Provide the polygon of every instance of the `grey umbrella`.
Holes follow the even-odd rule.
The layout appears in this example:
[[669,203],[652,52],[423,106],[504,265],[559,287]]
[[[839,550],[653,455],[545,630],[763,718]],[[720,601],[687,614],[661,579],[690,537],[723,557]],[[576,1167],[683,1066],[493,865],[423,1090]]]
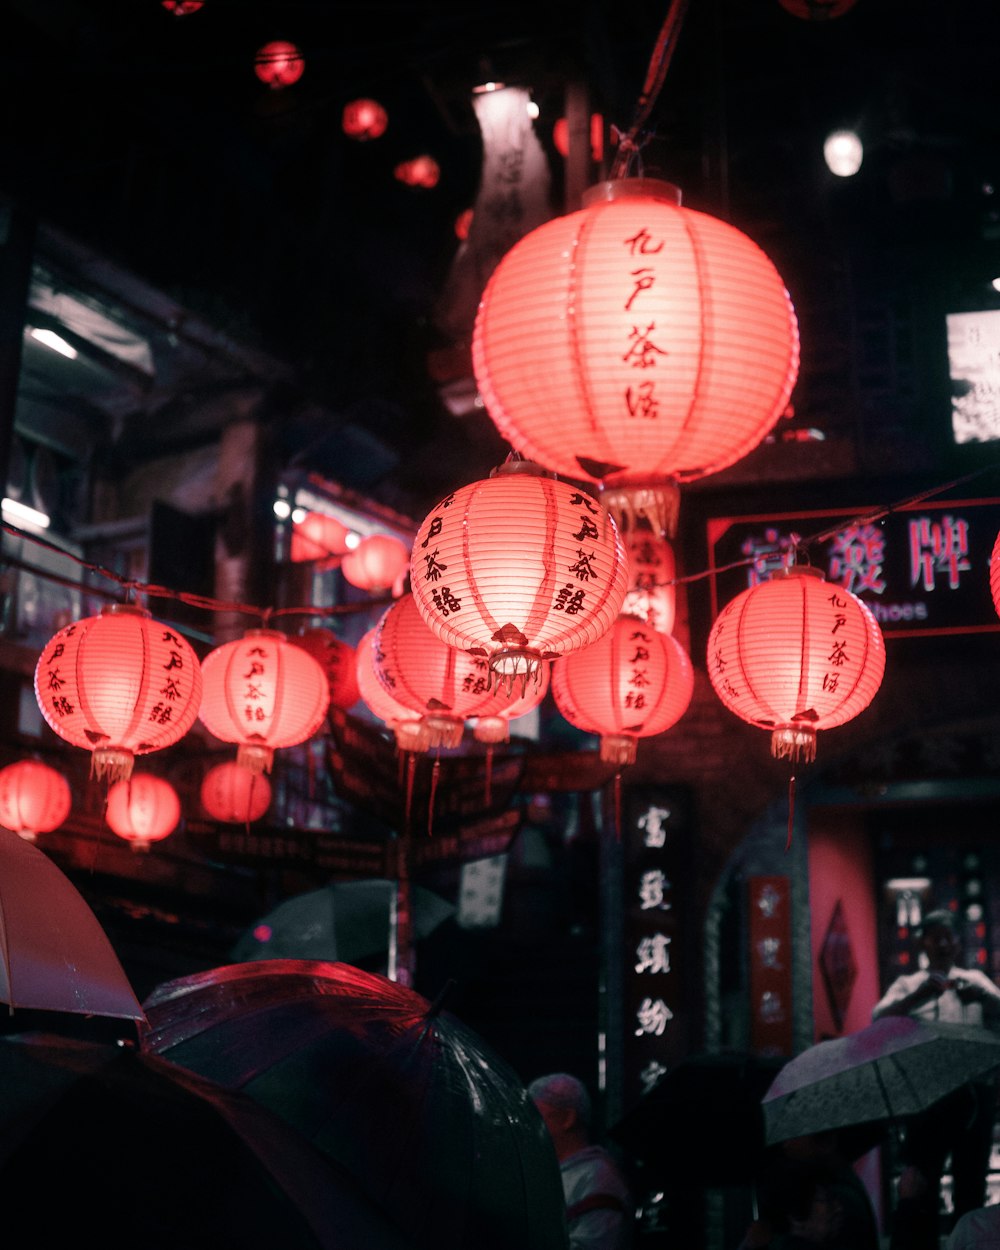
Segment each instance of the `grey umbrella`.
[[762,1099],[767,1143],[831,1130],[898,1119],[921,1112],[971,1080],[984,1077],[1000,1067],[1000,1038],[983,1027],[923,1021],[906,1017],[886,1017],[853,1034],[817,1044],[785,1064]]

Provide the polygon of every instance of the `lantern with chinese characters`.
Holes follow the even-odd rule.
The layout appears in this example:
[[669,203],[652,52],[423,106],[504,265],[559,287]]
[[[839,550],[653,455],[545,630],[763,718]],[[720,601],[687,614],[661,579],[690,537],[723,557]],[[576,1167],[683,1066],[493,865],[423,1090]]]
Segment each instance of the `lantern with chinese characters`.
[[598,643],[553,663],[552,690],[557,709],[572,724],[585,732],[600,735],[600,759],[621,765],[635,763],[638,739],[662,733],[675,724],[687,710],[693,694],[693,669],[685,650],[672,636],[663,634],[638,619],[621,616]]
[[498,264],[484,292],[477,315],[472,346],[474,372],[483,401],[499,430],[515,449],[553,472],[598,483],[607,506],[622,518],[643,515],[660,533],[673,530],[677,503],[676,483],[702,477],[732,464],[756,447],[785,409],[799,367],[797,325],[789,297],[772,263],[752,241],[733,227],[706,214],[682,208],[677,188],[656,180],[624,179],[593,187],[579,211],[544,224],[521,239]]
[[254,773],[232,761],[217,764],[207,772],[201,784],[200,797],[202,807],[211,818],[220,822],[247,824],[260,819],[268,809],[272,795],[270,783],[265,775]]
[[47,722],[58,735],[74,745],[92,752],[92,774],[114,781],[129,777],[136,756],[163,749],[180,740],[197,718],[202,691],[202,677],[198,659],[190,645],[177,631],[153,619],[146,610],[130,605],[114,605],[103,609],[98,616],[85,618],[60,630],[43,649],[36,668],[34,684],[37,701]]
[[375,675],[395,699],[421,716],[428,744],[432,747],[456,747],[460,744],[465,720],[476,715],[493,701],[487,661],[450,646],[429,629],[411,595],[405,595],[386,611],[376,627],[372,647]]
[[388,534],[373,534],[364,538],[357,547],[343,558],[341,570],[345,579],[355,587],[375,593],[383,593],[391,589],[395,595],[402,594],[409,556],[406,546],[400,539]]
[[327,678],[331,706],[347,710],[356,702],[360,696],[357,682],[354,650],[350,645],[337,637],[331,630],[323,628],[313,628],[304,630],[289,640],[306,650],[321,666]]
[[283,41],[272,41],[262,46],[256,54],[254,69],[259,80],[275,91],[295,84],[302,76],[305,66],[301,51],[294,43]]
[[720,612],[709,634],[706,663],[713,687],[724,704],[741,719],[772,732],[772,753],[778,758],[811,761],[815,756],[817,731],[847,723],[869,705],[881,684],[885,663],[884,639],[873,614],[860,599],[839,586],[826,582],[819,570],[795,565],[742,592]]
[[238,744],[237,763],[255,772],[270,771],[275,749],[299,744],[313,735],[323,722],[330,701],[327,679],[320,664],[302,648],[295,645],[279,632],[267,629],[248,630],[242,639],[226,643],[212,650],[202,661],[204,688],[199,716],[208,730],[220,740]]
[[629,586],[622,608],[622,614],[639,618],[659,632],[669,634],[673,630],[676,610],[675,559],[671,542],[647,528],[633,529],[624,536],[629,560]]
[[316,512],[308,512],[301,522],[293,522],[290,549],[290,559],[294,562],[339,560],[350,548],[350,538],[352,531],[333,516]]
[[361,141],[377,139],[385,133],[388,123],[388,116],[383,106],[372,98],[360,98],[352,101],[345,105],[342,116],[342,130],[346,136]]
[[487,744],[508,743],[510,736],[510,723],[536,709],[543,701],[550,687],[551,665],[546,663],[542,668],[541,680],[536,684],[531,684],[524,689],[502,686],[494,690],[494,701],[479,713],[473,731],[474,740]]
[[68,783],[62,774],[39,760],[25,759],[11,764],[0,770],[0,824],[26,840],[33,842],[38,834],[50,832],[61,826],[68,816],[71,808],[71,791]]
[[446,643],[487,659],[490,670],[509,685],[516,679],[539,678],[542,662],[592,644],[608,630],[619,612],[627,588],[628,560],[616,523],[591,494],[552,477],[530,462],[511,459],[486,479],[467,485],[442,500],[424,520],[414,544],[410,567],[413,596],[426,623]]
[[382,683],[376,673],[372,648],[376,631],[374,626],[361,639],[356,648],[356,675],[362,701],[375,717],[382,721],[393,731],[397,745],[403,751],[423,752],[429,749],[428,737],[423,725],[421,715],[398,701]]
[[136,773],[130,779],[117,782],[109,788],[105,817],[108,825],[115,834],[129,842],[135,851],[148,851],[151,843],[166,838],[175,830],[180,820],[181,808],[177,793],[167,780],[148,774]]

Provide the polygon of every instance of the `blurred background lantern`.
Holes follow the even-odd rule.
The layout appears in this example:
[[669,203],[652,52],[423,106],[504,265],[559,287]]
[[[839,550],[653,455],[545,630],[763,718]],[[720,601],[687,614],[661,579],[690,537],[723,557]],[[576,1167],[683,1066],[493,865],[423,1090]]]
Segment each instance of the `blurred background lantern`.
[[601,639],[591,646],[552,663],[552,692],[556,706],[567,721],[585,732],[600,735],[600,759],[622,765],[635,763],[638,739],[665,732],[681,718],[691,702],[694,681],[692,663],[681,645],[672,636],[660,633],[639,619],[621,616]]
[[248,630],[242,639],[226,643],[208,653],[202,662],[204,687],[199,717],[208,730],[220,740],[238,744],[237,763],[255,772],[271,771],[274,749],[296,745],[314,735],[322,723],[329,705],[328,681],[319,663],[301,647],[293,645],[281,632],[265,629]]
[[798,331],[792,306],[780,276],[759,247],[728,223],[681,206],[678,188],[656,180],[622,179],[591,188],[580,211],[543,224],[517,242],[496,267],[479,304],[472,345],[474,371],[481,396],[497,428],[516,450],[554,472],[599,484],[605,504],[620,517],[644,515],[657,532],[672,533],[676,518],[678,481],[697,479],[731,465],[757,446],[785,409],[798,369]]
[[[590,138],[591,158],[595,163],[599,163],[603,160],[604,150],[604,120],[602,115],[596,113],[591,115],[590,122]],[[553,145],[562,157],[567,158],[569,154],[569,131],[568,122],[565,117],[560,117],[553,125]]]
[[786,11],[794,16],[807,20],[816,20],[820,21],[840,17],[854,7],[856,0],[778,0],[781,7]]
[[308,512],[302,521],[293,521],[290,548],[290,560],[295,562],[338,559],[350,549],[353,532],[333,516],[316,512]]
[[183,16],[191,14],[200,10],[203,6],[204,0],[161,0],[161,4],[164,9],[176,16]]
[[455,218],[454,229],[455,235],[460,241],[464,241],[468,239],[471,228],[474,215],[474,210],[471,208],[466,208]]
[[998,615],[1000,615],[1000,533],[998,533],[990,556],[990,587],[993,603]]
[[874,616],[862,601],[842,587],[826,582],[819,570],[795,565],[742,592],[720,612],[710,632],[707,650],[707,670],[717,695],[732,712],[749,723],[772,731],[772,754],[779,758],[810,761],[815,757],[816,733],[854,718],[869,705],[881,684],[885,663],[884,639]]
[[130,843],[135,851],[147,851],[151,843],[166,838],[177,828],[181,814],[180,801],[176,792],[169,782],[159,777],[143,773],[136,773],[130,779],[117,782],[109,788],[105,820],[114,833]]
[[50,832],[61,826],[70,813],[72,800],[69,784],[61,773],[40,761],[25,758],[0,769],[0,824],[28,841],[34,841],[37,834]]
[[274,90],[279,90],[294,84],[302,77],[305,65],[301,51],[294,43],[283,41],[271,41],[261,47],[256,54],[254,69],[259,80]]
[[488,478],[463,487],[441,501],[424,520],[415,540],[411,562],[413,597],[428,626],[448,644],[487,659],[491,671],[510,684],[515,677],[540,679],[542,661],[591,644],[606,632],[618,614],[627,588],[628,560],[616,524],[592,494],[556,479],[531,462],[511,458]]
[[265,775],[252,772],[232,761],[226,761],[211,768],[204,776],[200,790],[200,801],[205,811],[212,819],[226,823],[248,824],[261,818],[269,807],[272,795],[270,783]]
[[346,136],[362,141],[377,139],[385,133],[388,123],[388,115],[383,106],[372,98],[358,98],[345,105],[342,116],[342,130]]
[[319,663],[327,679],[330,705],[346,710],[356,703],[360,695],[357,681],[354,649],[346,642],[340,639],[330,629],[319,627],[305,629],[289,639],[293,643],[302,648]]
[[630,530],[624,537],[629,563],[629,586],[622,608],[621,615],[635,617],[645,622],[661,633],[672,634],[676,613],[675,558],[672,543],[647,527]]
[[424,154],[396,165],[394,172],[396,179],[408,186],[425,188],[429,189],[436,186],[440,178],[440,168],[438,164],[431,156]]
[[355,651],[356,659],[356,675],[362,701],[372,714],[393,731],[399,750],[426,751],[429,745],[420,714],[399,702],[382,683],[375,671],[373,649],[376,627],[372,627],[359,641]]
[[35,694],[44,718],[58,735],[74,745],[92,752],[92,774],[114,781],[129,777],[135,757],[173,745],[187,732],[197,717],[202,691],[202,675],[197,656],[186,640],[173,628],[154,620],[146,610],[132,605],[113,605],[58,631],[42,651],[35,672]]
[[390,591],[396,596],[402,593],[409,562],[409,551],[401,540],[389,534],[372,534],[362,539],[355,549],[344,556],[341,565],[342,574],[349,583],[357,588],[374,593],[384,593]]

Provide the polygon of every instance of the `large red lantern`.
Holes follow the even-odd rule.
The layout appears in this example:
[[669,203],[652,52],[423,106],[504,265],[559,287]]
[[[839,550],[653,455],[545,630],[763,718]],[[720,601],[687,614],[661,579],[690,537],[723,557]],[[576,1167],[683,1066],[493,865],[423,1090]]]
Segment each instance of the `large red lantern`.
[[691,702],[694,678],[691,662],[680,643],[638,619],[621,616],[598,643],[553,663],[552,692],[557,708],[569,723],[586,732],[600,735],[600,758],[605,761],[623,765],[635,762],[638,739],[663,733],[681,718]]
[[659,632],[669,634],[673,630],[676,612],[676,563],[671,542],[647,528],[633,529],[625,535],[630,571],[629,586],[622,608],[622,614],[640,618]]
[[43,649],[36,668],[34,683],[38,705],[51,728],[69,743],[92,752],[92,773],[115,781],[130,776],[135,756],[159,750],[178,742],[196,720],[202,692],[202,675],[198,660],[190,645],[177,631],[153,619],[146,610],[130,605],[116,605],[61,629]]
[[255,58],[255,73],[259,80],[274,90],[279,90],[294,84],[301,78],[305,67],[303,56],[299,48],[293,43],[285,41],[272,41],[260,47]]
[[376,140],[385,133],[388,123],[388,115],[383,106],[374,99],[361,98],[352,101],[345,105],[342,116],[342,129],[346,136],[361,141]]
[[778,758],[810,761],[815,757],[816,731],[838,726],[855,717],[869,705],[881,684],[885,663],[884,639],[873,614],[860,599],[841,587],[826,582],[818,570],[797,565],[743,591],[721,611],[710,631],[707,650],[708,673],[717,694],[730,710],[747,722],[772,731],[772,753]]
[[592,644],[607,631],[618,614],[627,588],[627,557],[616,523],[591,494],[552,477],[530,462],[510,460],[487,479],[463,487],[441,501],[424,520],[414,543],[411,565],[412,594],[428,626],[447,643],[487,659],[491,671],[510,684],[515,678],[540,677],[541,662]]
[[352,531],[333,516],[316,512],[308,512],[301,522],[293,522],[290,547],[290,559],[295,562],[337,559],[350,549],[350,536]]
[[432,747],[456,747],[460,744],[465,720],[475,716],[492,702],[491,683],[486,660],[449,645],[429,629],[411,595],[406,595],[389,608],[376,626],[372,649],[375,674],[396,700],[421,716],[428,744]]
[[115,834],[129,842],[135,851],[147,851],[152,842],[162,840],[173,832],[180,821],[181,807],[177,793],[168,781],[152,775],[137,773],[127,780],[120,781],[111,786],[108,793],[105,817],[108,825]]
[[320,664],[302,648],[294,645],[281,632],[265,629],[248,630],[242,639],[223,644],[212,651],[202,661],[204,688],[199,716],[208,730],[220,740],[238,744],[237,762],[254,772],[270,771],[275,749],[296,745],[311,737],[321,726],[329,704],[328,682]]
[[11,764],[0,770],[0,824],[28,841],[34,841],[38,834],[50,832],[61,826],[68,816],[71,808],[71,791],[68,783],[62,774],[40,761],[25,759]]
[[226,823],[248,824],[261,818],[270,806],[272,794],[270,783],[265,775],[253,773],[233,761],[226,761],[211,768],[203,779],[200,790],[200,799],[203,808],[212,819]]
[[344,556],[341,566],[342,575],[353,586],[376,594],[391,590],[398,596],[402,591],[409,560],[409,551],[401,540],[389,534],[373,534],[364,538],[355,549]]
[[356,702],[360,696],[357,682],[354,649],[347,643],[338,638],[331,630],[324,628],[309,628],[289,639],[296,645],[303,648],[320,664],[327,678],[331,706],[347,710]]
[[373,649],[376,627],[372,627],[360,640],[356,648],[356,675],[362,700],[375,717],[384,722],[393,732],[400,750],[422,752],[430,749],[420,713],[400,703],[382,683],[375,671]]
[[681,207],[679,190],[665,182],[624,178],[592,188],[582,210],[544,224],[521,239],[498,264],[482,296],[472,343],[474,372],[482,397],[494,423],[515,449],[553,472],[598,483],[608,506],[622,515],[644,514],[659,531],[671,530],[676,504],[675,482],[696,479],[731,465],[757,446],[785,409],[798,368],[798,335],[794,312],[782,280],[765,254],[739,230],[711,216]]

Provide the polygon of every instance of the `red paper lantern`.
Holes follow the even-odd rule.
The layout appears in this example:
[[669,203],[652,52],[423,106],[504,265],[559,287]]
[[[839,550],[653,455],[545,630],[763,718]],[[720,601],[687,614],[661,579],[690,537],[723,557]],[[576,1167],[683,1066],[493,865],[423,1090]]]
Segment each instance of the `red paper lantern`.
[[866,709],[881,684],[885,663],[884,639],[874,616],[862,601],[844,588],[826,582],[818,570],[797,565],[743,591],[721,611],[710,632],[707,651],[708,674],[721,701],[742,720],[772,731],[772,754],[779,758],[813,760],[817,731],[843,724]]
[[71,791],[68,783],[62,774],[40,761],[26,759],[11,764],[0,770],[0,824],[28,841],[34,841],[37,834],[51,832],[64,823],[71,809]]
[[196,720],[202,692],[202,673],[192,647],[177,631],[153,619],[146,610],[130,605],[116,605],[61,629],[43,649],[36,668],[34,683],[38,705],[51,728],[66,741],[92,752],[92,774],[115,781],[130,776],[135,756],[166,748],[178,741]]
[[794,16],[808,20],[827,20],[841,16],[855,6],[856,0],[778,0],[781,7]]
[[673,548],[669,540],[659,536],[649,529],[631,530],[625,537],[630,569],[629,587],[622,608],[622,615],[632,616],[644,621],[659,632],[668,634],[672,632],[676,613],[675,560]]
[[660,734],[675,724],[687,710],[693,694],[693,668],[684,648],[672,636],[660,633],[639,619],[621,616],[598,643],[553,663],[552,690],[556,706],[567,721],[585,732],[600,735],[600,759],[623,765],[635,762],[638,738]]
[[799,363],[796,318],[781,279],[764,253],[736,228],[705,214],[682,208],[676,187],[652,180],[622,179],[592,188],[582,210],[546,223],[521,239],[496,267],[479,305],[472,346],[474,372],[481,396],[496,426],[514,448],[554,472],[599,483],[608,506],[626,516],[643,513],[659,532],[672,529],[676,504],[675,482],[699,478],[730,465],[754,449],[786,408]]
[[[594,162],[599,162],[603,160],[604,148],[604,120],[602,114],[591,114],[590,123],[590,135],[591,157]],[[565,117],[560,117],[553,125],[553,143],[559,154],[565,158],[569,156],[569,131],[568,122]]]
[[217,764],[207,772],[201,784],[200,795],[201,804],[205,811],[212,819],[226,823],[248,824],[261,818],[269,807],[272,795],[270,783],[265,775],[254,773],[232,761]]
[[296,645],[306,650],[320,665],[326,676],[329,688],[330,705],[346,710],[356,703],[360,696],[357,680],[354,649],[347,643],[338,638],[331,630],[324,628],[310,628],[289,639]]
[[375,716],[386,724],[394,733],[398,747],[402,750],[425,751],[430,748],[420,714],[399,702],[382,683],[376,673],[372,648],[376,631],[374,626],[360,640],[356,649],[356,674],[362,701]]
[[323,722],[329,703],[328,683],[320,664],[302,648],[293,644],[282,634],[270,629],[247,630],[243,638],[214,648],[202,661],[204,689],[199,717],[208,730],[220,740],[238,744],[237,762],[254,772],[270,771],[275,749],[295,745],[311,737]]
[[352,531],[333,516],[310,511],[301,522],[293,522],[290,549],[290,558],[293,562],[337,559],[349,550],[349,539]]
[[147,851],[152,842],[164,839],[176,829],[181,815],[180,801],[174,788],[164,779],[148,774],[137,773],[127,780],[119,781],[109,788],[105,819],[113,832],[130,843],[135,851]]
[[375,674],[396,700],[421,716],[429,747],[456,747],[460,744],[465,719],[476,716],[492,702],[490,677],[486,661],[447,644],[428,628],[412,595],[406,595],[389,608],[376,626],[372,649]]
[[377,139],[385,133],[388,123],[388,115],[381,103],[369,98],[361,98],[352,101],[345,105],[342,116],[342,129],[346,136],[362,141]]
[[1000,616],[1000,535],[999,533],[993,547],[990,559],[990,584],[991,594],[996,611]]
[[254,68],[257,78],[275,91],[294,84],[301,78],[305,67],[301,51],[295,44],[285,41],[271,41],[260,48],[256,55]]
[[487,659],[491,670],[509,684],[516,678],[539,677],[542,661],[590,645],[605,633],[617,616],[627,588],[627,556],[615,522],[589,493],[556,479],[529,462],[510,460],[489,478],[464,487],[443,499],[424,520],[415,541],[411,562],[412,594],[427,624],[446,643]]
[[502,686],[494,691],[494,702],[480,712],[473,730],[473,737],[478,741],[488,744],[507,743],[510,736],[510,722],[530,713],[542,703],[550,687],[551,665],[542,665],[541,679],[537,685],[531,685],[522,690],[516,687],[507,688]]
[[440,177],[440,168],[437,162],[428,155],[421,155],[408,161],[400,163],[395,167],[394,174],[397,180],[411,187],[420,187],[430,189],[437,185]]
[[405,544],[399,539],[389,534],[372,534],[363,539],[357,547],[343,558],[341,570],[346,580],[355,587],[371,592],[385,592],[392,589],[394,594],[401,594],[409,560],[409,553]]

